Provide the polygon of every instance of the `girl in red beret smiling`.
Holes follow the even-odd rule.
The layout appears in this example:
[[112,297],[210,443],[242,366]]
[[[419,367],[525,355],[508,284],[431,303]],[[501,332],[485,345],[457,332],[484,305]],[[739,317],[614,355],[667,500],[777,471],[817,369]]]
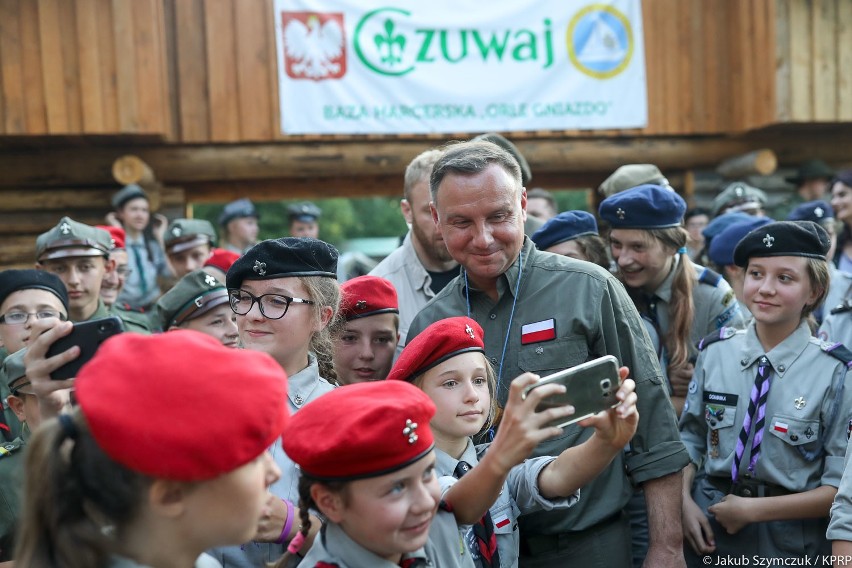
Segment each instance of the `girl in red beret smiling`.
[[[279,365],[265,354],[226,348],[209,336],[186,329],[153,336],[125,333],[106,341],[74,381],[79,408],[43,423],[30,442],[26,458],[26,489],[15,563],[21,567],[54,566],[65,568],[176,568],[180,567],[215,568],[221,565],[202,552],[213,546],[243,542],[251,537],[266,504],[269,486],[280,474],[265,449],[281,434],[289,414],[285,405],[286,379]],[[27,373],[34,391],[43,393],[54,387],[47,375]],[[169,428],[157,427],[151,420],[164,410],[164,395],[170,418]],[[66,322],[43,335],[50,341],[71,328]],[[252,389],[245,388],[245,369],[251,369]],[[221,441],[228,440],[225,452]]]
[[428,327],[405,347],[387,379],[412,382],[431,398],[438,410],[431,422],[437,446],[437,470],[446,502],[450,504],[459,523],[473,527],[462,536],[477,566],[488,568],[517,566],[519,550],[518,517],[523,513],[569,507],[576,502],[580,488],[603,470],[633,436],[638,422],[633,380],[626,379],[627,369],[622,367],[620,372],[623,382],[616,395],[620,402],[617,408],[581,421],[580,425],[595,427],[595,433],[584,444],[565,450],[560,456],[527,459],[538,444],[561,433],[562,429],[547,425],[553,420],[570,415],[574,410],[568,406],[539,412],[534,411],[542,399],[565,389],[562,385],[546,385],[533,390],[524,398],[523,389],[538,380],[534,374],[526,373],[513,381],[496,436],[490,444],[474,446],[472,437],[490,425],[495,411],[495,374],[484,354],[483,333],[478,323],[468,317],[455,317],[437,321]]
[[302,528],[277,566],[287,566],[292,556],[305,550],[301,543],[311,527],[307,509],[318,509],[327,521],[300,564],[312,568],[397,568],[401,566],[474,567],[471,558],[459,547],[458,526],[450,512],[439,508],[440,490],[435,472],[436,455],[434,439],[429,423],[436,409],[429,397],[411,385],[396,381],[379,381],[353,384],[329,393],[310,403],[294,416],[283,437],[285,450],[301,468],[299,487]]

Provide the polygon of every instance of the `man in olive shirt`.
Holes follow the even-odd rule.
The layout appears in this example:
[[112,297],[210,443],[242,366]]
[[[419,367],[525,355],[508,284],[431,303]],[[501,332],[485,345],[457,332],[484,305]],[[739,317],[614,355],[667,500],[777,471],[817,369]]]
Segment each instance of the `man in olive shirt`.
[[[449,147],[435,165],[431,177],[432,215],[452,256],[463,266],[462,273],[429,302],[410,325],[409,340],[433,322],[446,317],[469,314],[484,328],[486,353],[498,374],[498,401],[505,404],[510,381],[526,370],[543,375],[607,354],[615,355],[637,383],[639,427],[628,451],[583,490],[579,504],[568,511],[535,513],[521,519],[521,566],[554,566],[561,565],[631,567],[630,528],[622,510],[634,490],[631,484],[642,485],[646,491],[650,524],[650,548],[644,565],[650,568],[683,566],[681,518],[681,470],[690,460],[679,437],[674,410],[666,394],[658,361],[637,311],[622,286],[609,272],[595,265],[537,250],[523,232],[526,198],[517,162],[494,144],[470,142]],[[541,443],[534,455],[554,455],[587,439],[592,433],[574,425],[565,428],[563,436]]]

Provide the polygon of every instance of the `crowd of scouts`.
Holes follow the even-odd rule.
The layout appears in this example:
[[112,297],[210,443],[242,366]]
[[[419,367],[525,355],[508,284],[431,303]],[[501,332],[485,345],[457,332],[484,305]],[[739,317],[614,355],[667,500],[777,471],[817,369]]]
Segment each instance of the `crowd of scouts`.
[[[425,567],[669,567],[737,564],[737,559],[789,559],[813,565],[852,566],[852,469],[845,460],[852,424],[852,388],[846,388],[852,334],[852,171],[835,173],[819,161],[803,166],[789,212],[767,212],[765,194],[741,181],[729,185],[714,199],[712,211],[691,210],[652,164],[624,165],[602,184],[598,216],[582,211],[558,212],[548,191],[529,189],[530,167],[512,144],[496,134],[423,152],[406,168],[402,213],[411,229],[399,247],[369,274],[338,283],[338,250],[317,238],[320,210],[308,202],[291,207],[291,236],[257,242],[259,212],[246,198],[229,203],[218,220],[222,239],[209,221],[152,216],[144,189],[129,185],[115,195],[106,226],[90,227],[66,217],[35,241],[35,269],[0,271],[0,341],[2,345],[0,444],[0,567]],[[526,391],[542,376],[609,354],[621,364],[616,407],[560,429],[551,424],[575,412],[569,405],[538,411],[542,399],[566,391],[556,383]],[[49,348],[79,322],[119,317],[126,332],[106,340],[73,380],[52,380],[50,375],[81,354],[78,345],[55,355]]]

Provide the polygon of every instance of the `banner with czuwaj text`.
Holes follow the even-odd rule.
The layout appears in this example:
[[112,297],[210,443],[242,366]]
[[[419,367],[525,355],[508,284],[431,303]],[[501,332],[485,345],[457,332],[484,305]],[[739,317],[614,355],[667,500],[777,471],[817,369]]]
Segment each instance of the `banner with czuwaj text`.
[[641,0],[489,0],[433,0],[426,2],[407,0],[275,0],[281,124],[284,134],[378,134],[634,128],[647,125],[647,102]]

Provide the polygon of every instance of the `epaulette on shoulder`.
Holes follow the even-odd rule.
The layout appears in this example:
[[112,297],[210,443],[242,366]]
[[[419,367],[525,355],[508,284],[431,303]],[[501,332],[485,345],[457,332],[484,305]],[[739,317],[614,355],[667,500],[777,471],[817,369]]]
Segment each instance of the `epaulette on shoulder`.
[[705,267],[699,277],[699,282],[702,283],[707,284],[713,287],[717,287],[722,279],[722,276],[711,269]]
[[830,310],[831,315],[836,314],[852,311],[852,300],[847,300]]
[[116,308],[122,311],[128,312],[135,313],[145,314],[146,312],[144,308],[133,308],[130,304],[126,303],[122,303],[121,305],[116,305]]
[[697,344],[697,350],[702,351],[705,349],[711,344],[720,341],[728,339],[736,334],[736,329],[732,327],[723,327],[701,339]]
[[6,457],[23,448],[24,444],[19,438],[13,441],[0,444],[0,459]]
[[852,351],[841,343],[822,342],[820,346],[822,350],[845,364],[848,367],[852,367]]

